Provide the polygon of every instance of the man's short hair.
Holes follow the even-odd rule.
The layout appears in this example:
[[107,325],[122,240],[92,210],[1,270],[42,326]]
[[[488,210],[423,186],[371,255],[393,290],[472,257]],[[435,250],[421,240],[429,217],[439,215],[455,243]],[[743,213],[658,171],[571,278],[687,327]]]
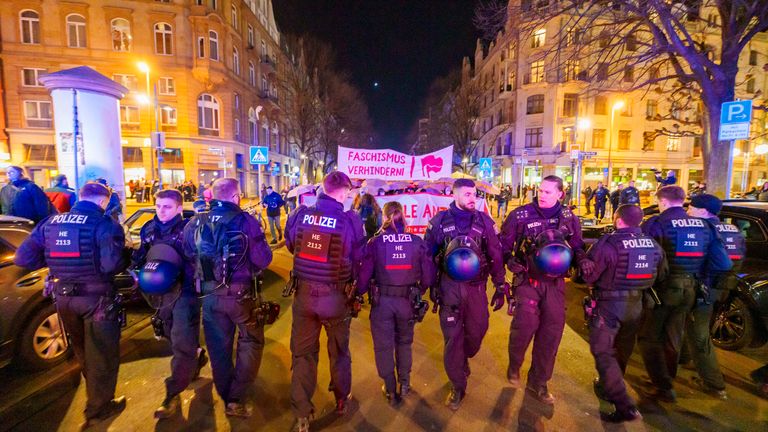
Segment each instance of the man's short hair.
[[90,199],[102,197],[106,198],[110,198],[111,192],[107,187],[101,184],[96,182],[91,181],[83,185],[79,191],[79,195],[81,199]]
[[659,200],[664,199],[672,203],[683,203],[685,199],[686,195],[685,191],[681,187],[673,185],[670,185],[661,187],[656,193],[656,196]]
[[558,190],[562,192],[564,190],[564,186],[563,179],[558,176],[554,175],[550,175],[543,178],[541,182],[545,181],[553,183],[557,184],[556,185]]
[[638,227],[642,221],[644,216],[643,210],[639,206],[627,204],[622,204],[616,211],[616,216],[620,219],[626,224],[631,227]]
[[215,180],[212,187],[213,189],[213,198],[219,200],[223,199],[228,201],[234,195],[240,193],[239,184],[238,180],[234,178],[223,178]]
[[155,199],[171,199],[175,201],[177,205],[183,205],[183,198],[181,192],[175,189],[167,189],[158,191],[155,195]]
[[6,168],[6,172],[12,169],[18,172],[22,175],[26,174],[25,173],[24,167],[12,165]]
[[333,171],[326,176],[323,181],[323,189],[326,194],[334,193],[340,189],[345,188],[352,189],[352,183],[349,177],[345,173],[338,171]]
[[475,188],[476,186],[475,182],[471,179],[464,178],[460,178],[455,181],[453,185],[453,189],[455,190],[462,187]]

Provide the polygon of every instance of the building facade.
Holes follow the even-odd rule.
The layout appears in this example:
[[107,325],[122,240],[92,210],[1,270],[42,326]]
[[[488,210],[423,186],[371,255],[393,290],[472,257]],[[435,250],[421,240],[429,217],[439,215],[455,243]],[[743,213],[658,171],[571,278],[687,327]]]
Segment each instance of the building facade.
[[[163,184],[174,185],[190,179],[196,184],[209,182],[223,176],[237,177],[247,195],[256,195],[257,181],[280,189],[296,182],[300,159],[285,133],[280,71],[291,58],[277,29],[270,0],[98,0],[78,1],[34,0],[8,0],[0,3],[0,26],[2,70],[2,130],[0,138],[0,162],[26,167],[37,184],[46,185],[57,170],[51,98],[37,80],[43,74],[84,65],[89,66],[131,90],[120,103],[120,119],[126,182],[152,178],[158,163]],[[270,163],[260,170],[249,162],[250,145],[268,146]],[[150,144],[150,134],[157,131],[165,132],[165,148],[153,154]]]
[[[564,27],[569,20],[554,19],[529,32],[515,32],[512,18],[503,32],[485,48],[478,42],[472,63],[465,59],[466,75],[485,84],[482,113],[476,133],[481,142],[476,157],[492,156],[495,162],[493,181],[498,184],[537,184],[545,175],[556,174],[571,182],[578,165],[572,157],[574,149],[595,154],[582,162],[582,188],[588,184],[594,187],[598,181],[616,183],[634,179],[641,189],[655,189],[656,185],[652,169],[674,170],[679,184],[686,188],[691,182],[704,180],[700,137],[657,134],[662,129],[675,131],[681,125],[697,119],[696,109],[675,109],[667,95],[668,90],[658,86],[632,91],[621,90],[635,80],[632,69],[624,70],[619,87],[597,91],[589,84],[600,79],[600,71],[568,56],[569,45],[578,44],[586,31]],[[768,167],[766,157],[768,138],[765,112],[756,110],[753,120],[751,141],[737,141],[734,152],[733,191],[745,190],[766,178]],[[763,104],[768,90],[768,34],[758,34],[743,52],[740,60],[736,96],[741,99],[753,99],[755,105]],[[716,29],[707,27],[712,12],[702,8],[699,22],[701,36],[716,49]]]

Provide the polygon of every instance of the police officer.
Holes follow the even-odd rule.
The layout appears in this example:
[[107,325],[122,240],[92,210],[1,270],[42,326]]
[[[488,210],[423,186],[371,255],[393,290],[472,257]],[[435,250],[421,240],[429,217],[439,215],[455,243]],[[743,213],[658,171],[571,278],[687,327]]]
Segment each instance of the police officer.
[[[225,403],[225,412],[227,416],[250,417],[251,411],[244,401],[247,391],[258,373],[264,345],[264,327],[253,310],[259,306],[255,283],[260,272],[268,266],[272,259],[272,253],[259,223],[255,218],[240,208],[241,193],[238,181],[233,178],[222,178],[213,182],[212,191],[211,211],[197,214],[186,226],[183,232],[185,257],[194,261],[196,282],[202,295],[203,329],[209,353],[215,387]],[[233,367],[232,354],[235,330],[237,330],[236,361]]]
[[611,213],[611,214],[615,213],[619,206],[620,198],[621,193],[623,189],[623,184],[618,182],[617,189],[610,193]]
[[[162,404],[155,412],[155,418],[168,418],[176,412],[180,405],[180,394],[199,373],[208,360],[204,349],[199,348],[200,316],[200,303],[195,290],[193,261],[185,260],[179,272],[180,292],[178,287],[168,294],[160,293],[159,307],[153,322],[157,324],[160,335],[170,339],[173,355],[171,361],[171,376],[165,380],[166,394]],[[156,215],[140,229],[141,244],[132,257],[132,268],[140,269],[147,263],[149,251],[158,245],[166,245],[172,248],[171,252],[179,258],[183,256],[183,230],[188,221],[182,218],[183,196],[176,188],[158,191],[155,196]],[[176,285],[178,281],[174,280],[165,285]],[[146,269],[150,272],[154,269]]]
[[68,213],[54,215],[42,221],[19,248],[15,257],[16,265],[30,269],[49,268],[49,283],[46,290],[52,289],[58,313],[68,333],[72,347],[86,379],[87,400],[83,428],[87,428],[123,410],[126,404],[125,397],[114,397],[120,358],[120,307],[113,283],[114,275],[126,269],[129,256],[122,227],[104,213],[111,193],[104,185],[89,182],[82,187],[79,193],[80,199]]
[[[394,405],[399,403],[401,396],[409,393],[414,325],[418,314],[425,312],[428,305],[420,300],[427,288],[433,286],[436,274],[431,255],[427,253],[426,244],[419,236],[406,233],[406,225],[402,205],[395,201],[385,203],[383,211],[385,220],[379,233],[368,242],[364,251],[358,281],[358,293],[363,294],[370,291],[372,307],[370,317],[376,364],[379,375],[384,381],[383,391],[387,400]],[[399,381],[400,389],[396,389]]]
[[331,371],[331,388],[337,401],[336,410],[339,415],[346,413],[351,395],[351,358],[349,348],[349,300],[354,294],[354,281],[365,240],[365,233],[360,218],[352,211],[344,211],[343,204],[352,188],[350,178],[342,172],[335,171],[328,174],[323,181],[324,192],[320,193],[315,204],[309,207],[302,205],[292,212],[286,223],[285,236],[287,249],[294,255],[292,284],[295,288],[295,296],[292,307],[293,319],[291,334],[292,367],[291,402],[293,412],[297,419],[297,430],[309,431],[309,420],[315,410],[311,401],[316,385],[320,329],[325,328],[327,337]]
[[527,388],[540,401],[547,404],[554,404],[554,398],[547,389],[547,383],[552,375],[557,351],[565,323],[565,277],[574,258],[583,272],[587,273],[594,265],[586,258],[579,220],[567,207],[561,205],[560,200],[563,194],[563,183],[561,178],[552,175],[544,178],[539,187],[538,199],[511,212],[502,226],[501,241],[508,268],[516,275],[512,286],[517,285],[514,291],[515,300],[517,305],[511,325],[509,340],[509,365],[506,378],[513,387],[520,387],[519,369],[522,365],[527,347],[535,336],[531,368],[528,374]]
[[632,421],[642,418],[633,400],[627,393],[623,378],[624,373],[635,344],[635,339],[640,326],[643,307],[643,293],[652,287],[655,281],[664,279],[667,267],[663,251],[657,242],[643,233],[639,227],[643,217],[643,210],[638,206],[624,204],[619,207],[614,215],[614,225],[617,229],[614,233],[603,236],[589,250],[587,258],[596,264],[594,270],[582,276],[586,282],[593,285],[592,295],[585,304],[590,332],[590,346],[599,376],[595,383],[595,390],[599,397],[615,404],[616,410],[609,414],[600,413],[603,420],[614,422]]
[[428,250],[438,261],[439,281],[436,289],[431,290],[432,300],[440,306],[440,321],[444,339],[444,366],[452,386],[445,403],[451,410],[457,410],[465,396],[467,383],[470,372],[468,359],[476,356],[489,325],[488,298],[485,290],[489,274],[496,289],[491,302],[494,311],[500,309],[508,292],[506,284],[502,253],[495,224],[489,215],[475,209],[477,192],[474,181],[467,179],[457,179],[453,186],[454,201],[447,210],[439,212],[429,223],[425,238]]
[[639,192],[635,186],[635,180],[630,180],[627,187],[622,190],[620,196],[620,204],[640,205],[640,201]]
[[688,344],[688,348],[700,377],[694,377],[693,381],[705,392],[713,395],[721,399],[727,399],[723,375],[720,369],[711,339],[709,326],[713,311],[713,304],[719,300],[724,292],[735,288],[736,278],[735,273],[740,269],[746,250],[745,240],[739,229],[731,224],[720,222],[718,215],[722,207],[722,201],[714,195],[706,194],[692,196],[688,211],[689,216],[706,219],[715,227],[723,242],[729,257],[733,263],[733,269],[729,272],[719,272],[713,271],[708,268],[704,268],[704,282],[709,288],[708,298],[701,298],[697,299],[686,320],[685,338]]
[[608,200],[610,192],[606,187],[604,187],[602,182],[599,182],[593,194],[595,202],[595,216],[599,224],[604,217],[606,209],[606,204]]
[[662,285],[657,286],[661,304],[646,312],[647,316],[638,340],[645,366],[651,380],[651,386],[643,391],[647,396],[666,402],[676,402],[676,395],[673,389],[672,381],[676,374],[686,314],[691,310],[697,297],[705,297],[706,290],[703,286],[705,272],[724,272],[730,270],[732,265],[724,246],[714,227],[705,220],[689,216],[683,207],[686,192],[678,186],[663,186],[656,193],[660,214],[652,217],[642,224],[643,233],[655,239],[664,249],[669,267],[669,274]]

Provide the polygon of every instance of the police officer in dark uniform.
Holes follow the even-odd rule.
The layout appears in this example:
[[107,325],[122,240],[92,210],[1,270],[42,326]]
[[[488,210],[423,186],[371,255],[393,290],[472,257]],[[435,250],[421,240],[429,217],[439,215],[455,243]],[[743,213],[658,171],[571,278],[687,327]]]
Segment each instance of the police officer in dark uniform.
[[477,195],[474,181],[467,179],[457,179],[453,185],[454,201],[448,210],[440,211],[429,223],[425,238],[429,253],[436,257],[439,268],[439,280],[436,289],[431,290],[432,300],[440,306],[440,321],[444,339],[444,365],[452,387],[445,403],[451,410],[457,410],[465,396],[467,383],[470,372],[468,359],[476,356],[489,325],[488,299],[485,291],[489,274],[496,289],[491,302],[494,311],[501,308],[508,293],[501,248],[495,224],[489,215],[475,209]]
[[126,269],[129,262],[123,228],[104,213],[111,194],[108,188],[100,184],[89,182],[82,187],[79,193],[80,200],[76,202],[70,212],[51,216],[41,222],[19,248],[15,257],[16,265],[30,269],[49,268],[49,282],[46,289],[52,289],[58,313],[70,338],[71,344],[86,379],[87,400],[83,428],[87,428],[123,410],[126,404],[125,397],[114,397],[120,358],[119,348],[121,321],[121,310],[113,283],[114,275]]
[[620,196],[620,204],[640,205],[640,199],[638,190],[635,186],[635,180],[630,180],[627,187],[622,190]]
[[610,191],[605,187],[604,187],[602,182],[599,182],[593,194],[595,201],[595,216],[599,224],[605,216],[606,206],[610,193]]
[[710,323],[713,311],[713,304],[719,300],[724,293],[735,288],[736,282],[736,273],[740,269],[746,250],[745,238],[737,227],[731,224],[722,222],[717,218],[722,206],[722,201],[714,195],[706,194],[700,194],[691,198],[688,210],[688,215],[708,220],[715,227],[723,242],[729,257],[733,263],[732,271],[726,272],[717,272],[705,267],[704,282],[709,288],[708,297],[697,299],[686,320],[685,339],[688,344],[688,348],[700,377],[694,377],[693,381],[705,392],[713,395],[721,399],[727,399],[724,378],[719,366],[710,334]]
[[[199,213],[189,221],[183,232],[185,257],[194,261],[196,282],[202,298],[203,328],[211,364],[215,387],[225,403],[225,412],[227,416],[250,417],[251,411],[244,401],[248,389],[258,372],[264,345],[264,329],[254,309],[259,306],[260,296],[257,290],[257,277],[272,261],[272,253],[259,222],[252,216],[240,208],[241,193],[238,181],[233,178],[223,178],[215,181],[212,187],[213,195],[210,211]],[[235,331],[237,329],[237,342],[236,361],[234,365],[232,355]]]
[[[199,373],[200,369],[208,360],[204,349],[199,347],[200,318],[200,303],[195,289],[194,274],[194,266],[192,260],[185,260],[174,281],[160,280],[161,283],[175,286],[171,292],[158,294],[158,311],[152,322],[156,325],[156,336],[163,336],[170,340],[173,354],[171,362],[171,376],[166,379],[166,396],[162,404],[155,412],[155,418],[168,418],[178,410],[181,401],[179,395]],[[139,248],[133,252],[132,267],[140,270],[148,261],[148,255],[155,246],[162,245],[170,246],[177,257],[183,257],[183,230],[188,221],[182,218],[183,198],[181,192],[175,189],[158,191],[155,196],[156,213],[153,219],[142,226],[140,233],[141,242]],[[153,277],[149,280],[149,285],[163,278]],[[151,273],[159,270],[154,267],[145,271]],[[149,260],[151,264],[157,265],[155,261]]]
[[672,381],[676,375],[686,314],[693,308],[697,297],[706,299],[705,276],[708,272],[724,272],[731,269],[732,264],[727,252],[714,227],[705,220],[689,216],[683,207],[686,192],[678,186],[663,186],[656,193],[660,214],[652,217],[642,224],[643,233],[655,239],[664,249],[669,267],[669,273],[663,284],[657,287],[661,304],[648,311],[638,339],[645,366],[651,380],[651,387],[644,391],[646,396],[667,402],[676,402]]
[[642,418],[633,400],[627,393],[623,378],[628,361],[634,348],[636,336],[640,326],[643,307],[643,295],[657,280],[664,280],[667,266],[663,251],[657,242],[643,233],[639,227],[644,214],[639,206],[625,204],[619,207],[614,215],[614,226],[618,229],[613,233],[602,236],[588,251],[587,258],[596,264],[593,272],[583,275],[584,280],[593,286],[592,294],[585,302],[590,332],[590,346],[599,376],[595,383],[596,394],[600,397],[615,404],[616,410],[609,414],[600,413],[603,420],[614,422],[632,421]]
[[527,389],[531,391],[540,402],[554,405],[554,398],[547,389],[547,383],[552,376],[557,351],[565,324],[565,277],[574,258],[583,272],[588,273],[594,265],[586,258],[579,220],[567,207],[561,205],[560,200],[563,194],[563,183],[561,178],[552,175],[544,178],[539,187],[538,199],[511,212],[502,226],[501,241],[508,268],[516,275],[513,284],[516,307],[510,329],[509,344],[509,365],[506,378],[513,387],[520,387],[519,371],[529,344],[534,339],[532,365],[528,375]]
[[[364,251],[358,281],[358,293],[370,292],[372,307],[370,317],[376,364],[379,375],[384,381],[383,391],[388,401],[395,406],[402,396],[408,394],[410,389],[410,374],[412,362],[412,348],[415,321],[422,319],[428,305],[420,299],[427,288],[433,286],[436,274],[432,257],[427,251],[425,243],[419,236],[407,233],[402,205],[395,201],[385,203],[383,210],[385,221],[379,233],[368,242]],[[397,382],[401,385],[398,391]]]
[[344,211],[343,204],[352,188],[350,178],[342,172],[335,171],[328,174],[323,181],[324,192],[320,193],[315,204],[308,207],[303,205],[292,212],[286,223],[285,236],[287,249],[294,255],[291,287],[296,289],[292,307],[293,319],[291,335],[292,368],[291,403],[299,431],[307,431],[314,408],[311,400],[316,387],[320,332],[323,327],[327,333],[331,373],[331,387],[337,402],[336,412],[340,415],[346,413],[351,395],[351,357],[349,349],[349,301],[354,295],[354,282],[365,243],[365,232],[360,218],[352,211]]

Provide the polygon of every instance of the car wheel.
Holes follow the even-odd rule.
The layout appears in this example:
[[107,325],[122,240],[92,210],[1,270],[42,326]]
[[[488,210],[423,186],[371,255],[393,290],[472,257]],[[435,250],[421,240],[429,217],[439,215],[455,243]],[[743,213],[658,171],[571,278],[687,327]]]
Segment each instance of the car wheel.
[[17,352],[16,363],[19,367],[29,370],[41,370],[50,368],[64,361],[70,354],[69,344],[62,327],[54,305],[48,304],[37,310],[27,319],[28,324],[22,330]]
[[710,329],[710,334],[712,338],[714,345],[721,349],[730,350],[738,350],[750,344],[755,334],[754,322],[753,317],[748,307],[743,300],[734,297],[731,301],[717,305],[713,313],[713,318]]

